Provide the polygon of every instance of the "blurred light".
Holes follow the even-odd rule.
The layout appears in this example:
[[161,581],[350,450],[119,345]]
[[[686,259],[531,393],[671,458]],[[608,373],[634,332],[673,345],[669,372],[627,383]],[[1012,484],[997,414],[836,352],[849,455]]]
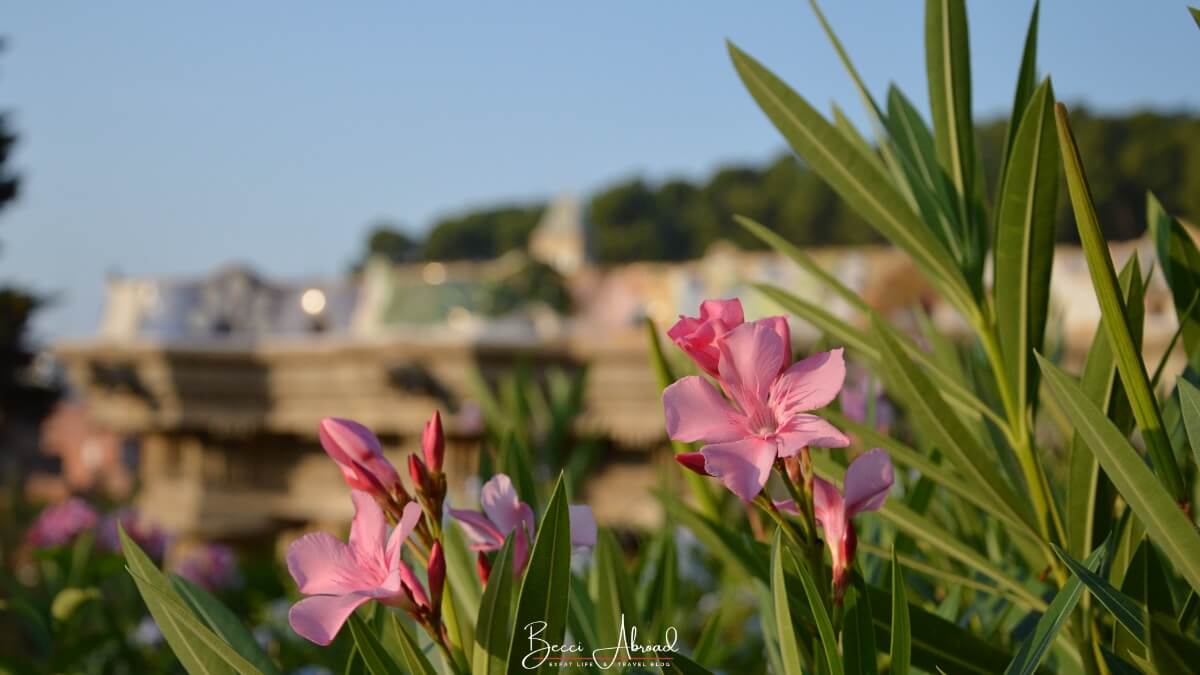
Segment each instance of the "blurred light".
[[464,330],[470,326],[473,318],[471,312],[466,308],[459,306],[454,306],[447,312],[447,323],[452,330]]
[[315,288],[311,288],[304,291],[300,299],[300,304],[302,309],[306,314],[313,315],[319,314],[326,308],[326,298],[325,294],[322,290]]
[[446,279],[446,268],[441,262],[429,262],[423,269],[422,275],[423,279],[427,284],[434,285],[441,285]]

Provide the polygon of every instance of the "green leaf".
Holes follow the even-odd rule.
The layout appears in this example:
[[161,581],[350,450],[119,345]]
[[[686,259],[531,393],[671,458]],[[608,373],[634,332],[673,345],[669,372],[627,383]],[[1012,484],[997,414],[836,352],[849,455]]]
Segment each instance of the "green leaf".
[[[780,235],[752,219],[739,215],[734,215],[734,221],[780,254],[785,255],[806,272],[832,290],[852,307],[861,312],[867,312],[871,309],[861,297],[818,263],[805,251],[789,242]],[[768,289],[774,287],[763,285],[759,289]]]
[[642,592],[638,596],[643,618],[651,628],[653,636],[661,636],[673,623],[673,619],[679,607],[678,598],[679,580],[678,557],[675,541],[675,524],[668,520],[661,527],[653,549],[654,554],[643,574],[649,572],[650,578],[643,580],[638,589]]
[[1155,543],[1159,546],[1177,572],[1186,579],[1194,590],[1200,590],[1200,536],[1170,495],[1162,489],[1162,485],[1149,470],[1121,432],[1065,373],[1039,355],[1038,359],[1050,390],[1096,457],[1110,479]]
[[388,653],[371,627],[356,613],[351,613],[347,623],[359,654],[362,658],[368,671],[374,675],[403,675],[403,672]]
[[675,653],[670,657],[671,667],[668,668],[660,667],[660,672],[664,675],[676,675],[677,672],[683,675],[713,675],[710,671],[692,661],[681,654]]
[[[560,475],[549,503],[541,521],[518,596],[516,614],[509,646],[507,670],[510,675],[525,675],[530,670],[523,665],[523,661],[530,652],[529,631],[534,630],[544,621],[544,627],[537,636],[553,645],[561,644],[564,638],[570,591],[570,535],[568,506],[563,477]],[[541,666],[548,671],[557,665],[547,661]]]
[[1189,7],[1189,11],[1197,25],[1200,26],[1200,9],[1193,7]]
[[877,656],[872,613],[869,596],[866,592],[865,583],[861,575],[856,574],[853,585],[848,591],[844,599],[845,621],[842,631],[844,649],[843,653],[846,673],[850,675],[878,675]]
[[[927,76],[936,150],[940,165],[949,179],[957,198],[958,221],[963,230],[959,237],[966,243],[977,238],[976,230],[981,224],[976,221],[972,202],[976,189],[974,135],[971,107],[971,84],[969,46],[965,3],[961,0],[927,0],[925,34]],[[963,263],[974,264],[969,258]]]
[[781,661],[785,675],[803,675],[801,656],[795,630],[795,624],[791,615],[783,561],[784,549],[782,543],[782,530],[776,529],[771,549],[771,588],[775,621],[775,627],[781,655]]
[[[1063,585],[1046,611],[1039,620],[1032,635],[1024,642],[1006,671],[1006,675],[1030,675],[1036,671],[1059,631],[1074,610],[1083,591],[1083,587],[1078,576],[1073,576]],[[1086,569],[1095,572],[1103,562],[1107,550],[1103,547],[1098,547],[1085,562]]]
[[1066,107],[1059,103],[1056,107],[1056,122],[1068,186],[1078,229],[1109,340],[1112,345],[1122,383],[1127,394],[1139,429],[1146,442],[1156,472],[1172,497],[1181,504],[1186,498],[1185,487],[1164,428],[1161,412],[1155,400],[1144,363],[1136,349],[1124,307],[1119,294],[1115,272],[1106,242],[1101,231],[1080,155],[1071,130]]
[[99,589],[92,587],[87,588],[67,587],[57,593],[51,604],[51,616],[56,620],[61,622],[69,619],[79,607],[89,601],[102,598]]
[[621,627],[632,625],[638,614],[633,592],[633,584],[621,555],[620,547],[610,532],[602,529],[598,535],[597,542],[592,552],[593,562],[589,584],[595,612],[597,637],[602,645],[617,645]]
[[926,370],[920,368],[907,356],[891,333],[878,317],[872,315],[872,325],[881,356],[881,364],[890,387],[919,421],[924,432],[950,459],[959,471],[998,508],[1008,510],[1013,517],[1021,518],[1028,512],[1007,484],[997,479],[1000,469],[987,460],[983,450],[962,422],[947,405],[940,391],[928,377]]
[[576,575],[572,574],[571,579],[571,595],[568,610],[568,628],[577,641],[585,645],[600,645],[596,629],[596,612],[588,593],[587,582]]
[[1146,215],[1148,227],[1156,245],[1157,257],[1172,294],[1175,310],[1186,351],[1189,355],[1189,360],[1194,366],[1200,363],[1200,308],[1194,303],[1200,295],[1200,254],[1189,232],[1164,209],[1153,193],[1147,193],[1147,204]]
[[511,609],[511,591],[513,576],[512,570],[513,566],[512,554],[514,535],[510,533],[494,562],[487,586],[484,591],[475,625],[475,640],[472,659],[472,674],[495,675],[505,672],[511,631],[510,623]]
[[[1068,467],[1067,518],[1069,549],[1072,555],[1082,558],[1094,548],[1093,539],[1098,527],[1111,524],[1113,495],[1107,481],[1099,471],[1099,464],[1078,433],[1072,433],[1071,453]],[[1080,382],[1082,390],[1101,409],[1106,411],[1126,436],[1133,428],[1132,416],[1118,376],[1106,330],[1100,325],[1088,354]],[[1119,279],[1136,347],[1140,350],[1144,308],[1144,290],[1137,256],[1131,256],[1121,272]]]
[[249,661],[264,674],[273,674],[279,672],[273,661],[262,649],[253,635],[237,616],[206,590],[179,576],[171,576],[170,581],[175,590],[212,631],[232,647],[239,654]]
[[911,663],[911,633],[909,608],[903,570],[897,561],[893,549],[892,560],[892,581],[891,592],[890,671],[891,675],[908,675]]
[[537,483],[533,474],[533,462],[532,449],[528,447],[519,434],[510,431],[504,438],[500,465],[501,471],[509,476],[512,480],[515,488],[522,501],[527,502],[536,514],[538,512]]
[[769,578],[766,547],[750,538],[745,530],[732,530],[717,522],[697,513],[681,502],[672,494],[660,493],[659,498],[670,517],[691,531],[704,546],[705,550],[745,574],[766,582]]
[[996,327],[1005,370],[997,375],[1004,377],[1016,398],[1018,409],[1023,415],[1037,395],[1037,371],[1032,356],[1033,350],[1041,350],[1047,318],[1055,235],[1059,158],[1052,108],[1054,100],[1050,83],[1047,79],[1036,90],[1020,123],[1006,170],[1003,193],[999,197],[999,216],[997,221],[994,281]]
[[1071,571],[1112,615],[1122,625],[1139,641],[1144,641],[1145,631],[1142,608],[1133,600],[1116,589],[1101,576],[1076,560],[1056,545],[1051,543],[1055,552]]
[[201,623],[174,591],[168,579],[119,525],[121,546],[129,571],[148,609],[180,663],[189,673],[208,674],[235,673],[239,675],[249,675],[261,673],[256,667],[236,653],[232,648]]
[[1189,445],[1192,451],[1197,467],[1200,467],[1200,389],[1184,378],[1179,378],[1178,383],[1181,410]]
[[950,254],[910,207],[904,197],[884,174],[848,140],[804,99],[758,62],[730,42],[729,50],[736,69],[743,82],[760,107],[788,141],[792,148],[860,215],[887,239],[907,252],[926,275],[961,312],[974,313],[974,304],[965,282]]
[[408,671],[412,675],[438,675],[436,670],[430,662],[413,635],[402,620],[393,612],[389,611],[388,615],[393,632],[401,648],[401,654]]
[[[780,591],[786,593],[783,576],[783,556],[786,555],[797,572],[815,622],[828,669],[830,675],[842,675],[843,667],[838,648],[838,639],[825,606],[823,596],[806,563],[796,561],[791,555],[790,550],[777,546],[779,553],[779,576],[777,585],[773,574],[773,588],[777,588],[777,598]],[[780,535],[777,529],[776,542],[778,543]],[[780,627],[784,625],[782,619],[778,619]],[[781,629],[780,639],[782,643],[784,637]],[[784,607],[788,606],[785,600]]]
[[[999,176],[1002,182],[1006,172],[1004,166],[1011,154],[1019,122],[1023,117],[1037,85],[1037,48],[1040,2],[1035,1],[1028,25],[1017,80],[1017,84],[1002,157],[1002,169]],[[998,194],[1003,194],[1003,182],[1001,183]]]

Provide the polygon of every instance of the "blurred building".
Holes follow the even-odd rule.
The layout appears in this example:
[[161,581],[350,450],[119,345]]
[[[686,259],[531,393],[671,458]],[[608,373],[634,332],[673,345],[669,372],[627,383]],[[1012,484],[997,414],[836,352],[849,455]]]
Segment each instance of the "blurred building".
[[[549,208],[525,251],[484,262],[370,263],[359,277],[287,281],[264,279],[245,267],[230,266],[201,279],[111,279],[103,321],[96,337],[56,347],[93,418],[114,432],[140,439],[141,506],[172,530],[221,536],[253,534],[291,524],[347,517],[350,509],[337,471],[320,451],[315,437],[316,421],[327,415],[355,418],[374,429],[398,462],[401,450],[416,450],[422,425],[434,407],[443,410],[452,444],[452,476],[470,473],[479,421],[470,393],[478,375],[490,381],[519,362],[570,369],[588,365],[583,426],[631,449],[660,446],[664,433],[659,390],[649,365],[644,320],[651,317],[662,330],[707,298],[740,296],[751,319],[779,311],[748,284],[766,281],[812,300],[844,320],[863,325],[862,317],[783,255],[716,246],[702,259],[680,263],[645,262],[612,267],[592,265],[580,204],[566,197]],[[900,316],[913,305],[925,306],[937,324],[952,331],[962,327],[952,309],[939,303],[905,255],[891,248],[874,247],[812,251],[815,260],[882,313]],[[1056,251],[1050,333],[1069,360],[1079,361],[1091,342],[1100,318],[1081,250],[1062,246]],[[573,309],[564,313],[543,302],[511,302],[505,284],[529,270],[532,263],[550,267],[562,277]],[[648,490],[594,489],[589,496],[601,519],[646,523],[657,512]],[[1156,273],[1147,293],[1146,343],[1148,352],[1160,351],[1176,327],[1166,287]],[[643,451],[641,468],[623,465],[597,477],[595,485],[653,483],[652,455]],[[1144,241],[1112,246],[1118,264],[1136,252],[1150,270],[1153,247]],[[819,337],[809,325],[792,320],[793,338],[802,345]]]

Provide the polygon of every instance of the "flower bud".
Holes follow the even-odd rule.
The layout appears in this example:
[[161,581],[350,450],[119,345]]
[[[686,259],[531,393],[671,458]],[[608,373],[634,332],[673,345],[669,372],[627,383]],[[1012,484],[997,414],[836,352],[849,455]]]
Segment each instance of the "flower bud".
[[432,483],[428,470],[424,462],[415,454],[408,455],[408,469],[412,480],[418,494],[422,494],[427,495],[431,493]]
[[696,473],[703,475],[712,475],[706,470],[705,459],[702,453],[698,452],[693,452],[689,453],[679,453],[674,456],[675,461],[684,467]]
[[321,420],[318,430],[321,444],[328,455],[337,463],[346,483],[353,489],[361,490],[377,496],[397,488],[400,484],[400,479],[395,469],[383,454],[379,441],[371,431],[361,424],[350,420],[328,417]]
[[439,411],[435,410],[430,419],[425,425],[422,440],[422,449],[425,463],[432,473],[437,474],[442,472],[444,459],[445,441],[442,423]]
[[481,551],[477,555],[477,559],[476,563],[477,573],[481,583],[486,586],[491,572],[491,563],[485,553]]
[[446,565],[443,551],[440,541],[435,541],[431,548],[427,570],[427,579],[430,593],[431,607],[435,616],[439,613],[446,572]]

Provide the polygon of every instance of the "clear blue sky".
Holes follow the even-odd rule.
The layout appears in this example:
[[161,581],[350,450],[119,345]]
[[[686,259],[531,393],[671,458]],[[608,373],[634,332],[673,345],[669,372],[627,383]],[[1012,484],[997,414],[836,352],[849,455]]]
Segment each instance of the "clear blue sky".
[[[836,100],[864,120],[849,82],[805,2],[515,2],[502,3],[323,2],[7,2],[0,25],[9,47],[0,58],[0,101],[21,137],[15,163],[27,182],[21,202],[0,215],[0,279],[60,294],[58,305],[43,314],[36,329],[42,338],[87,334],[96,328],[106,272],[140,275],[199,275],[228,260],[247,261],[270,275],[337,275],[359,250],[369,223],[384,217],[421,231],[436,215],[513,199],[540,198],[566,190],[582,195],[605,183],[631,174],[702,177],[724,161],[761,161],[782,149],[782,142],[740,87],[722,44],[727,36],[772,68],[821,108]],[[1046,1],[1042,13],[1040,64],[1064,101],[1085,101],[1104,110],[1200,108],[1200,35],[1181,2],[1164,0]],[[916,100],[925,100],[921,2],[890,0],[826,1],[828,14],[875,92],[894,80]],[[970,1],[976,116],[999,113],[1009,106],[1029,2]]]

